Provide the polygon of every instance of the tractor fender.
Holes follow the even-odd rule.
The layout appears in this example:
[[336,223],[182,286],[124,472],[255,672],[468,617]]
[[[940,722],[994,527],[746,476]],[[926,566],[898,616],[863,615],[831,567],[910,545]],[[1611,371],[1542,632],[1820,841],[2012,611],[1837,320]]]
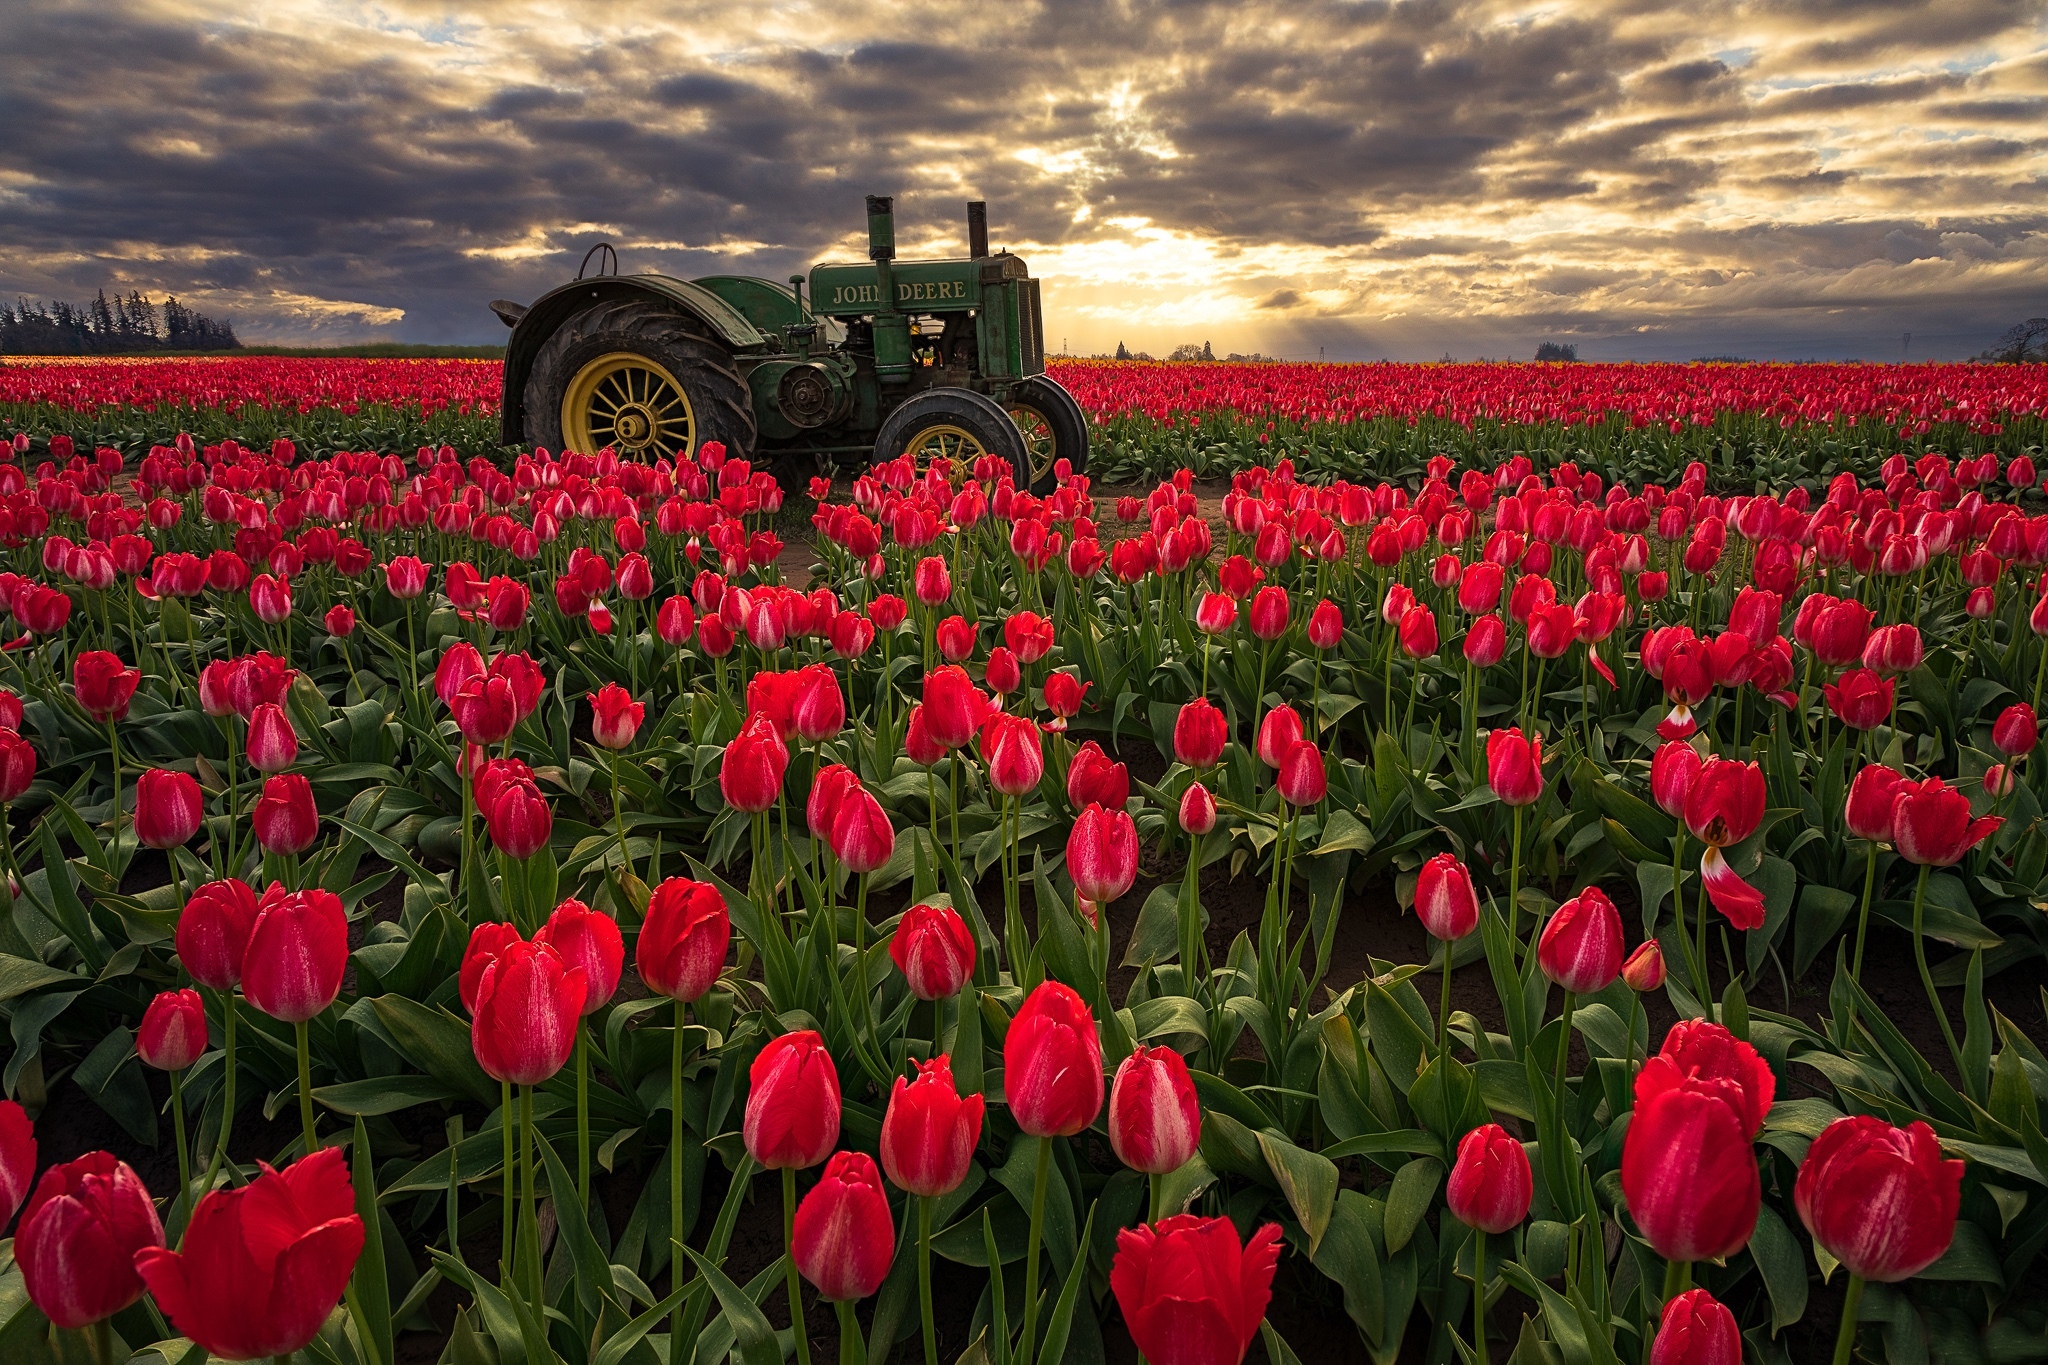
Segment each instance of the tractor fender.
[[596,302],[637,296],[665,303],[699,322],[710,335],[736,353],[759,352],[771,342],[748,318],[714,293],[693,282],[656,274],[589,277],[557,288],[536,299],[517,320],[506,348],[501,395],[501,442],[509,446],[522,443],[524,428],[523,395],[534,358],[550,336],[570,317]]

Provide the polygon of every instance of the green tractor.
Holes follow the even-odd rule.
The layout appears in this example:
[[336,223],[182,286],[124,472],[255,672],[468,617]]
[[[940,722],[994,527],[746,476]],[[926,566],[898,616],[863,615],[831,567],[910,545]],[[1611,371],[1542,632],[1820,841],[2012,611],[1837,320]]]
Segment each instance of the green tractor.
[[819,264],[786,283],[729,274],[687,280],[651,273],[621,275],[609,243],[593,247],[577,277],[525,306],[499,299],[490,307],[512,330],[504,365],[501,437],[506,443],[590,452],[607,447],[640,459],[687,456],[709,440],[791,478],[838,458],[973,459],[990,453],[1011,461],[1017,487],[1049,492],[1059,459],[1085,470],[1088,422],[1074,398],[1045,372],[1039,286],[1020,257],[988,251],[985,204],[968,204],[969,258],[897,262],[891,198],[869,196],[869,261]]

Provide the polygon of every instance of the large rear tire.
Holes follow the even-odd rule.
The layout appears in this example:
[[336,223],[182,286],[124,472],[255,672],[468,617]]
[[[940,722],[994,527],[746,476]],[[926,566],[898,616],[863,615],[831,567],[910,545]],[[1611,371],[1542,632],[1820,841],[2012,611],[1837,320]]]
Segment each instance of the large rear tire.
[[983,394],[963,388],[942,387],[924,390],[908,398],[889,413],[878,430],[872,454],[877,464],[907,454],[921,464],[947,459],[969,465],[982,454],[994,454],[1011,463],[1015,485],[1024,487],[1029,476],[1028,453],[1022,434],[1005,409]]
[[726,350],[683,314],[642,298],[600,302],[571,316],[542,344],[529,371],[523,400],[525,441],[531,446],[591,451],[608,445],[628,459],[687,458],[708,441],[722,442],[730,456],[751,460],[758,438],[750,391]]
[[[1042,497],[1052,492],[1057,485],[1056,467],[1061,458],[1069,462],[1071,474],[1085,474],[1089,447],[1089,426],[1085,414],[1068,390],[1048,376],[1032,376],[1013,388],[1006,408],[1024,438],[1027,449],[1029,491]],[[1019,487],[1027,486],[1025,478],[1019,478]]]

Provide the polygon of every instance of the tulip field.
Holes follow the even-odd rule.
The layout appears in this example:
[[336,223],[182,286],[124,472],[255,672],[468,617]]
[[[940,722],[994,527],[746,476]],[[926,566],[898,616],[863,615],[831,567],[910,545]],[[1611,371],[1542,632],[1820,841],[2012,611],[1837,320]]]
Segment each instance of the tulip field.
[[[1046,497],[1015,489],[1007,462],[883,464],[797,491],[712,443],[679,463],[496,448],[489,366],[344,371],[406,442],[295,440],[267,412],[343,430],[333,389],[235,389],[319,371],[259,361],[136,363],[95,392],[81,364],[0,368],[0,415],[70,413],[0,446],[0,1015],[0,1363],[690,1365],[1417,1362],[1672,1365],[2048,1361],[2048,849],[2038,715],[2048,677],[2048,502],[2035,460],[2045,389],[2021,367],[1816,367],[1833,390],[1762,391],[1785,367],[1701,367],[1703,394],[1635,367],[1496,367],[1533,407],[1505,410],[1476,374],[1390,404],[1317,367],[1067,367],[1123,486],[1067,469]],[[1432,433],[1512,420],[1567,444],[1427,446]],[[1199,413],[1190,383],[1232,385]]]
[[[1208,479],[1287,456],[1312,481],[1396,477],[1417,485],[1429,456],[1442,453],[1491,463],[1519,451],[1602,470],[1611,481],[1668,482],[1690,460],[1705,462],[1716,485],[1758,479],[1781,486],[1851,468],[1868,481],[1890,453],[2015,456],[2048,444],[2048,375],[2034,365],[1697,364],[1458,364],[1158,363],[1053,358],[1047,372],[1070,390],[1093,421],[1091,475],[1098,483],[1169,478],[1181,468]],[[506,455],[499,445],[500,364],[479,360],[213,356],[202,358],[0,358],[0,428],[120,449],[134,460],[181,434],[265,446],[282,436],[312,455],[450,445],[461,455]]]

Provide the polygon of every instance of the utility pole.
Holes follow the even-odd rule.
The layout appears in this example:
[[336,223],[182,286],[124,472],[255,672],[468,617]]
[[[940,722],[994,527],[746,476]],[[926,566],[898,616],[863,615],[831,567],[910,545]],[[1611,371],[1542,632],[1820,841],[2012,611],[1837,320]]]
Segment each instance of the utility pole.
[[1902,340],[1901,363],[1905,364],[1910,345],[1911,335],[1910,330],[1904,333]]

